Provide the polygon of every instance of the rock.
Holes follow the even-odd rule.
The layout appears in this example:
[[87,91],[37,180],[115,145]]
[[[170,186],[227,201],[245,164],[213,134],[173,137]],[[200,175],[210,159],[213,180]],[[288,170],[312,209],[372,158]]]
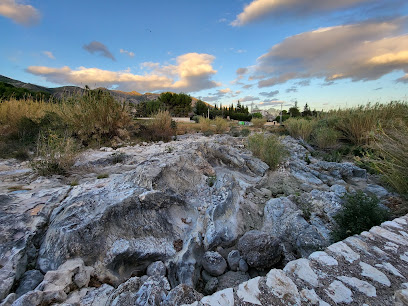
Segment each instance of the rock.
[[219,284],[219,280],[215,277],[211,277],[206,284],[204,288],[204,292],[206,295],[210,295],[214,293],[217,289]]
[[239,240],[238,244],[238,248],[242,256],[250,267],[266,269],[271,267],[276,264],[280,261],[282,255],[282,251],[279,240],[272,236],[264,232],[253,230],[244,234]]
[[163,262],[159,261],[156,261],[148,266],[146,273],[149,276],[166,276],[167,269]]
[[190,304],[200,300],[203,298],[203,295],[192,288],[191,287],[184,284],[180,284],[169,292],[166,298],[163,302],[163,306],[168,306],[179,305]]
[[109,298],[110,294],[116,289],[108,284],[104,284],[98,288],[96,288],[92,290],[90,289],[87,293],[81,300],[79,304],[83,306],[92,306],[107,305]]
[[242,257],[239,261],[239,271],[246,272],[247,272],[249,268],[247,263],[246,262]]
[[353,301],[352,297],[352,293],[350,289],[345,286],[342,282],[335,280],[330,285],[325,291],[328,296],[337,304],[340,303],[344,303],[348,304],[352,302]]
[[42,281],[44,278],[44,276],[40,271],[36,270],[29,270],[24,273],[19,285],[17,289],[16,290],[16,295],[19,297],[24,294],[30,291],[35,289]]
[[206,270],[202,270],[201,274],[202,278],[205,282],[207,282],[212,278],[214,277],[210,275]]
[[96,293],[96,301],[102,297],[103,300],[105,300],[107,294],[109,293],[109,296],[107,297],[107,301],[105,305],[133,305],[136,298],[136,295],[139,291],[142,285],[142,280],[138,277],[132,277],[125,282],[121,284],[115,289],[111,290],[111,288],[107,287],[101,292]]
[[[146,305],[144,306],[153,305],[160,305],[164,299],[165,300],[167,295],[170,290],[170,285],[165,277],[161,276],[152,276],[140,287],[139,291],[135,294],[134,299],[130,301],[137,305]],[[130,305],[121,301],[120,301],[117,305]]]
[[236,271],[239,265],[239,264],[241,257],[241,256],[238,250],[232,250],[228,255],[227,259],[229,267],[232,271]]
[[202,298],[200,302],[205,305],[212,305],[233,306],[234,304],[234,293],[232,287],[215,293],[213,295]]
[[0,304],[0,306],[10,306],[16,301],[17,297],[18,296],[14,293],[10,293]]
[[246,272],[237,271],[239,272],[229,271],[224,274],[218,277],[219,284],[218,285],[217,290],[221,290],[234,287],[248,280],[249,280],[249,276]]
[[15,306],[33,306],[42,305],[44,293],[41,291],[30,291],[28,292],[17,299],[12,305]]
[[293,282],[282,270],[273,269],[266,275],[266,284],[269,289],[272,293],[274,295],[286,305],[300,305],[300,295],[296,286]]
[[318,277],[316,273],[314,272],[310,266],[310,264],[309,260],[302,258],[297,260],[289,262],[284,268],[283,271],[287,273],[289,275],[291,275],[304,281],[310,285],[316,288],[319,284]]
[[367,184],[366,188],[364,190],[365,193],[371,194],[376,196],[376,197],[380,199],[384,198],[389,195],[389,192],[383,187],[378,185],[372,184]]
[[205,270],[211,275],[214,276],[218,276],[222,274],[223,274],[227,267],[227,264],[224,258],[217,252],[215,252],[207,251],[204,255],[202,259],[202,265]]
[[238,286],[237,295],[243,302],[250,303],[256,305],[262,305],[259,299],[261,293],[259,289],[259,282],[261,278],[259,276],[248,281],[243,283]]

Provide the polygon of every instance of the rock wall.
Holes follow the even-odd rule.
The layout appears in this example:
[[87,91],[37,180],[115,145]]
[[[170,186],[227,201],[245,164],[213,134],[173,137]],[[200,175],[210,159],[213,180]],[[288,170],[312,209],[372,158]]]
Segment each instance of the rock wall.
[[343,241],[331,245],[323,251],[314,252],[307,258],[302,258],[289,262],[283,270],[273,269],[264,277],[256,277],[233,288],[224,289],[191,304],[195,306],[208,305],[221,305],[225,306],[240,305],[342,305],[408,305],[408,214],[406,216],[385,222],[379,226],[374,227],[369,231],[348,238]]

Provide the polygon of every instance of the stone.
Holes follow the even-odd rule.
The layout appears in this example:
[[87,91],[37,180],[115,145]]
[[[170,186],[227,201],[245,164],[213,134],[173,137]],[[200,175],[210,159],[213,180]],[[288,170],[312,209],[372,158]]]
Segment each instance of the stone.
[[12,305],[15,306],[33,306],[40,305],[43,303],[43,299],[44,293],[41,291],[30,291],[28,292],[17,299]]
[[365,294],[366,296],[371,297],[375,297],[377,296],[376,292],[376,288],[371,284],[367,282],[354,277],[339,276],[338,279],[344,283],[350,286],[356,290]]
[[343,283],[337,280],[336,280],[331,283],[327,289],[325,289],[326,294],[336,303],[344,303],[348,304],[352,302],[353,301],[352,297],[352,293],[350,289],[346,287]]
[[394,297],[395,306],[401,306],[408,305],[408,283],[403,283],[401,287],[402,287],[402,289],[396,290],[393,297]]
[[230,270],[235,271],[237,271],[241,257],[241,256],[238,250],[232,250],[228,255],[227,259]]
[[109,298],[111,294],[115,289],[115,288],[107,284],[104,284],[98,288],[92,289],[94,290],[89,290],[86,295],[82,298],[79,304],[83,306],[92,306],[107,305]]
[[310,260],[314,260],[318,262],[323,265],[332,266],[336,266],[338,265],[338,261],[334,258],[330,256],[325,252],[321,251],[318,251],[313,253],[308,257]]
[[202,265],[205,270],[211,275],[214,276],[218,276],[224,273],[227,267],[227,264],[224,258],[217,252],[206,251],[202,259]]
[[[137,305],[160,305],[166,297],[171,288],[169,282],[165,277],[161,276],[151,276],[146,282],[142,284],[142,285],[138,291],[130,301]],[[128,305],[130,304],[125,302],[121,301],[116,305]]]
[[204,288],[204,292],[206,295],[210,295],[217,291],[217,290],[219,283],[218,279],[215,277],[211,277],[206,283]]
[[233,306],[234,304],[234,295],[232,287],[221,291],[219,291],[210,296],[206,296],[200,301],[203,305],[208,306]]
[[16,290],[16,295],[19,297],[24,294],[30,291],[35,289],[42,281],[44,279],[44,275],[38,270],[29,270],[24,273],[19,285],[17,289]]
[[259,289],[259,282],[261,278],[260,277],[256,277],[256,278],[251,279],[246,282],[243,283],[238,286],[237,295],[243,302],[249,303],[257,305],[262,305],[259,299],[259,297],[261,293]]
[[280,246],[280,241],[274,237],[264,232],[253,230],[246,233],[239,239],[238,244],[238,248],[242,256],[250,267],[259,268],[263,268],[267,269],[272,267],[280,261],[282,254],[282,250]]
[[400,273],[398,269],[396,269],[391,263],[385,262],[380,263],[382,264],[377,264],[374,266],[385,269],[386,270],[394,275],[399,277],[404,278],[404,276]]
[[359,262],[361,269],[362,267],[362,271],[361,275],[369,278],[385,286],[389,287],[391,284],[389,280],[386,275],[374,267],[364,262]]
[[374,195],[378,198],[380,199],[386,197],[389,193],[384,187],[374,184],[367,184],[366,189],[365,187],[364,192],[370,194]]
[[227,288],[234,287],[248,280],[249,280],[249,276],[247,273],[240,271],[235,272],[233,271],[229,271],[224,274],[218,277],[219,284],[218,285],[218,290],[222,290]]
[[276,269],[272,269],[266,276],[266,284],[269,289],[269,291],[279,299],[286,305],[300,305],[300,295],[296,286],[292,280],[281,270]]
[[371,228],[369,232],[391,241],[398,244],[403,245],[407,245],[408,243],[408,238],[406,238],[400,235],[394,233],[390,231],[385,229],[378,226],[374,226],[376,227]]
[[173,289],[169,292],[166,298],[163,302],[163,306],[170,306],[177,305],[190,304],[200,300],[203,298],[203,295],[192,288],[191,287],[184,284],[180,284]]
[[332,252],[339,257],[343,257],[347,262],[352,263],[355,261],[360,259],[360,255],[359,254],[355,252],[343,242],[337,242],[337,243],[330,245],[327,249]]
[[246,262],[242,257],[239,261],[239,270],[243,272],[247,272],[249,268],[247,263]]
[[0,306],[10,306],[16,301],[17,297],[18,296],[14,293],[10,293],[0,304]]
[[302,289],[300,292],[302,299],[308,302],[313,305],[325,306],[329,306],[331,305],[322,300],[321,299],[317,294],[314,289]]
[[146,274],[149,276],[166,276],[167,269],[166,268],[166,267],[162,261],[158,261],[154,262],[147,267]]
[[314,287],[318,287],[319,283],[317,274],[313,271],[311,267],[310,268],[309,260],[302,258],[300,259],[289,262],[284,268],[283,271],[290,275],[294,275],[293,276],[301,279],[309,284]]

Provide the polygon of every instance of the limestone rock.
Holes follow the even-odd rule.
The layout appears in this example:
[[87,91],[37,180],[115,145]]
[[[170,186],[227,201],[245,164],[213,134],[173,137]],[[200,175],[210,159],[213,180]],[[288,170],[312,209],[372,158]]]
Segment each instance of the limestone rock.
[[42,281],[44,278],[44,276],[40,271],[36,270],[30,270],[25,272],[20,282],[19,286],[16,290],[16,294],[18,297],[30,291],[35,289]]
[[182,284],[180,284],[169,292],[166,298],[163,302],[163,306],[170,306],[177,305],[190,304],[200,300],[203,298],[203,295],[195,290],[189,286]]
[[149,265],[147,268],[146,274],[149,276],[153,276],[157,275],[158,276],[166,276],[166,271],[167,273],[166,267],[162,261],[156,261]]
[[264,232],[253,230],[244,234],[239,240],[238,244],[238,248],[243,257],[250,267],[259,268],[271,268],[272,266],[280,261],[282,254],[282,250],[280,246],[280,241],[274,237]]
[[218,276],[222,274],[223,274],[227,267],[227,264],[224,258],[217,252],[213,252],[207,251],[204,255],[202,259],[202,265],[205,270],[210,274],[213,276]]

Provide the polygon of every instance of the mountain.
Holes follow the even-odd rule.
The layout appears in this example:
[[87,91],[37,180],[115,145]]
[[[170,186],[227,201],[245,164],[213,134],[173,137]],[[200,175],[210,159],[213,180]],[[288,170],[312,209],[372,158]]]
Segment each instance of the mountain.
[[[17,88],[22,88],[26,89],[35,93],[40,92],[44,92],[48,93],[57,98],[61,98],[65,96],[69,96],[74,94],[78,94],[84,93],[85,89],[75,86],[65,86],[53,88],[49,88],[29,83],[26,83],[16,80],[0,75],[0,82],[12,85]],[[142,94],[135,91],[127,92],[116,90],[110,90],[102,87],[97,89],[108,91],[116,100],[133,104],[139,104],[140,102],[156,100],[160,95],[156,93],[148,93]],[[192,96],[192,105],[194,106],[198,100]]]

